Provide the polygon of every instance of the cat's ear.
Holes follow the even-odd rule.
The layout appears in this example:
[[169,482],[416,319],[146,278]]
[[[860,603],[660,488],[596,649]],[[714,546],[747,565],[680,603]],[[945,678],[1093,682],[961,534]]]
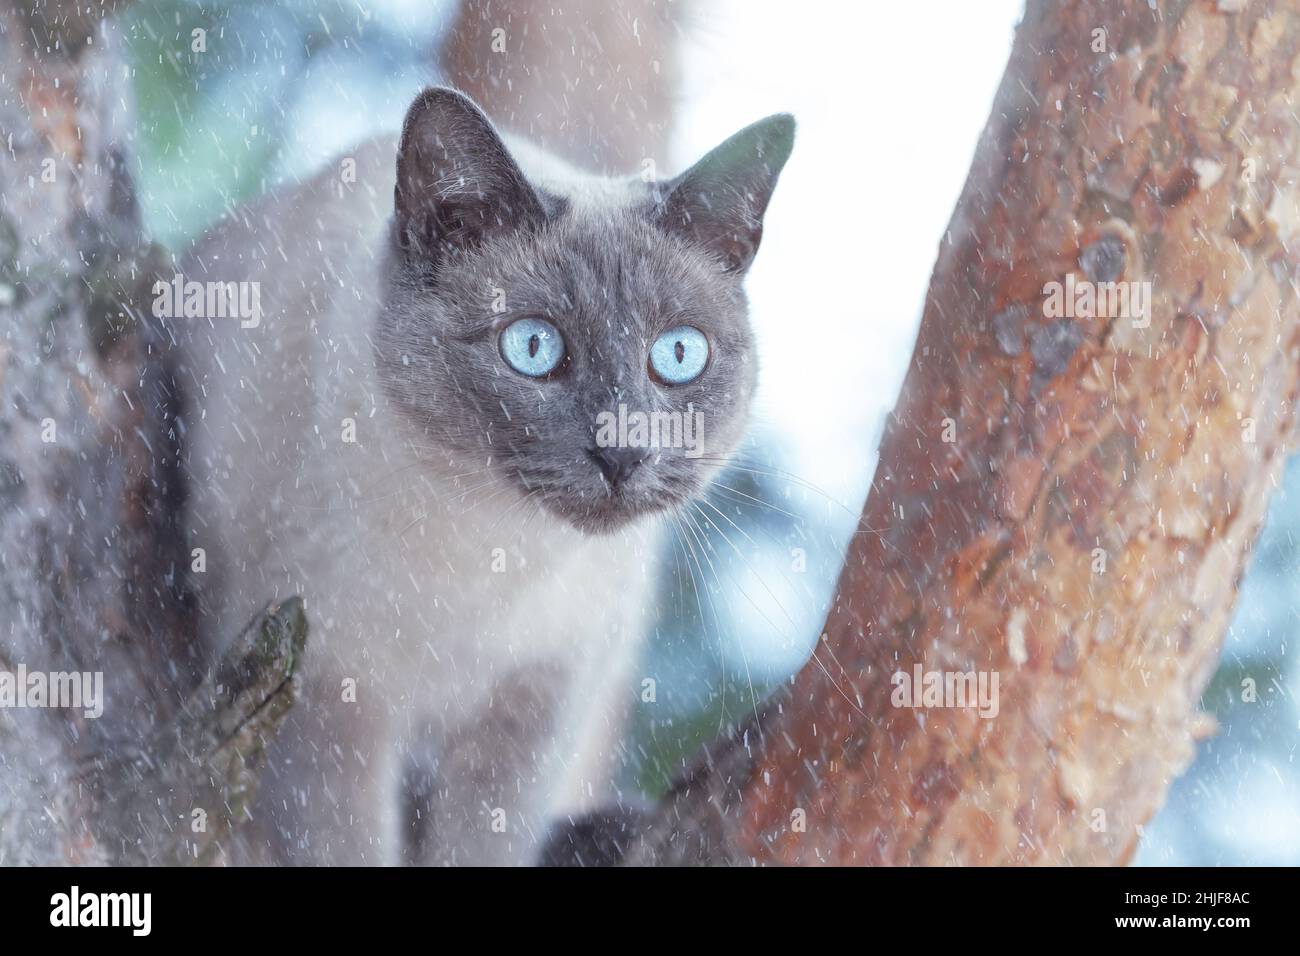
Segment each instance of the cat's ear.
[[497,234],[539,223],[545,217],[542,203],[484,113],[465,95],[447,88],[427,88],[416,98],[405,118],[398,155],[395,197],[396,237],[403,247],[433,255],[440,243],[469,247]]
[[762,234],[763,218],[780,173],[792,151],[796,121],[790,114],[777,114],[756,122],[730,137],[684,173],[665,185],[656,213],[662,225],[713,253],[728,272],[746,272],[757,251]]

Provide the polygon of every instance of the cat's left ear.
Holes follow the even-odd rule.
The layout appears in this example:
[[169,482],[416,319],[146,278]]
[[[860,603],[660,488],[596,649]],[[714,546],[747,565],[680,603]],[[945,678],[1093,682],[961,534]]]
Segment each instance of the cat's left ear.
[[419,95],[406,115],[399,148],[395,200],[397,237],[404,247],[415,245],[426,254],[433,254],[440,244],[469,247],[500,233],[541,222],[545,217],[541,201],[487,117],[467,96],[449,88],[428,88]]
[[662,225],[711,252],[728,272],[743,273],[749,268],[762,238],[763,218],[780,173],[792,151],[796,122],[791,114],[777,114],[752,124],[729,138],[684,173],[665,185],[655,215]]

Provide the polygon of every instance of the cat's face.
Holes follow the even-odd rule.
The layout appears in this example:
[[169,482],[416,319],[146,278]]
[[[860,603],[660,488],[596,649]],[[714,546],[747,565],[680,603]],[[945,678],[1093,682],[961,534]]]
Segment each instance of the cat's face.
[[741,282],[759,242],[763,212],[792,142],[793,120],[777,116],[742,131],[672,183],[655,185],[631,179],[594,197],[579,190],[565,196],[530,184],[484,116],[462,95],[446,90],[428,90],[411,107],[402,139],[388,283],[374,341],[381,381],[415,442],[449,451],[469,466],[486,468],[547,509],[588,533],[611,530],[643,515],[678,507],[699,493],[744,434],[755,381],[755,357]]

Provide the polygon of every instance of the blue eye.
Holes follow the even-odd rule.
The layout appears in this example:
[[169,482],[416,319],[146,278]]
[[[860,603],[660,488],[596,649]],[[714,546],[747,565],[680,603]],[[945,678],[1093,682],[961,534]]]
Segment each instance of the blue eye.
[[512,323],[502,331],[499,341],[500,352],[505,361],[516,371],[529,377],[542,377],[554,371],[564,358],[565,350],[563,339],[558,329],[548,321],[537,318],[522,318]]
[[684,384],[698,377],[704,369],[709,355],[709,344],[703,333],[691,326],[679,326],[665,332],[657,338],[651,347],[649,361],[652,372],[663,382],[670,385]]

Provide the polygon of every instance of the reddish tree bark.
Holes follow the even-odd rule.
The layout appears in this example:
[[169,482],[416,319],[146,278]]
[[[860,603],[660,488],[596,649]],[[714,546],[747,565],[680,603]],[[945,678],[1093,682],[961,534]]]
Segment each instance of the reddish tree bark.
[[444,64],[452,83],[473,97],[496,122],[581,167],[621,175],[636,171],[646,158],[661,161],[668,136],[676,77],[676,39],[681,3],[641,0],[608,3],[603,0],[568,0],[558,3],[537,3],[526,0],[463,0],[446,46]]

